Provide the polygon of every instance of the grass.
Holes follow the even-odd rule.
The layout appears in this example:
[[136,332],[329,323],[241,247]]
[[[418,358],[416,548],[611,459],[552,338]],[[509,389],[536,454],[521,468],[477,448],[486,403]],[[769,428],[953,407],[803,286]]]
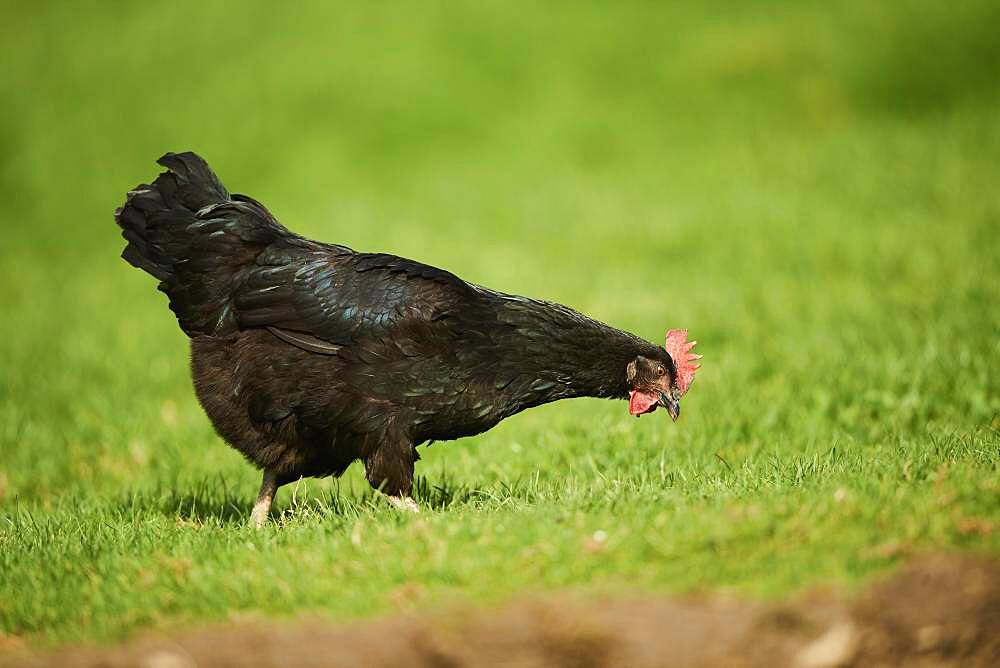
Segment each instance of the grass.
[[[344,618],[465,601],[488,603],[565,586],[588,594],[728,588],[753,596],[776,596],[814,586],[851,586],[918,551],[1000,551],[1000,270],[1000,98],[993,3],[900,3],[732,4],[657,9],[629,3],[518,8],[508,3],[300,7],[277,17],[264,2],[236,14],[184,3],[107,6],[83,15],[68,7],[11,6],[0,33],[11,57],[0,77],[0,304],[0,632],[42,643],[113,639],[136,630],[254,615],[326,614]],[[356,466],[341,481],[304,481],[280,491],[274,522],[260,533],[245,527],[259,475],[216,438],[189,388],[185,340],[150,278],[124,265],[111,213],[129,187],[154,175],[160,153],[191,148],[205,155],[231,189],[261,198],[288,226],[316,238],[418,258],[490,287],[555,300],[657,341],[668,327],[690,327],[706,362],[675,426],[662,415],[630,420],[623,404],[590,400],[557,403],[514,417],[481,437],[424,448],[418,468],[420,516],[399,515],[369,490]]]

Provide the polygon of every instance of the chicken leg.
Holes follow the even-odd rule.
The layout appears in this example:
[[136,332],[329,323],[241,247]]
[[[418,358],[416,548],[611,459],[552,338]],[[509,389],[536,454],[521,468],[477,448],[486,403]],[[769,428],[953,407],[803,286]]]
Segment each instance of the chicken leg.
[[251,520],[255,528],[260,529],[265,522],[269,513],[276,491],[279,485],[277,473],[269,469],[265,469],[261,485],[251,516]]
[[366,477],[373,488],[382,492],[396,509],[415,513],[419,512],[419,507],[411,496],[416,455],[414,447],[408,440],[397,438],[387,440],[374,452],[365,459]]

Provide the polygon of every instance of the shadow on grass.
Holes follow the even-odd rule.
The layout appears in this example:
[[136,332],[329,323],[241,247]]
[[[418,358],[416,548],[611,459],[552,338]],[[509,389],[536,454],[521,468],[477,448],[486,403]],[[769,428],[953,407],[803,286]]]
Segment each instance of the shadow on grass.
[[[255,498],[254,494],[235,489],[222,478],[205,478],[192,485],[179,484],[168,489],[160,488],[144,493],[136,493],[121,501],[120,508],[124,515],[158,514],[179,521],[228,525],[248,523]],[[351,518],[360,516],[396,512],[381,494],[372,489],[344,489],[336,482],[332,490],[313,491],[309,489],[308,482],[303,480],[283,486],[269,516],[273,520],[309,516]],[[495,482],[469,485],[438,477],[433,482],[419,475],[414,482],[413,497],[423,509],[446,511],[468,508],[477,509],[497,509],[531,502],[535,499],[534,480],[516,480],[511,483]]]

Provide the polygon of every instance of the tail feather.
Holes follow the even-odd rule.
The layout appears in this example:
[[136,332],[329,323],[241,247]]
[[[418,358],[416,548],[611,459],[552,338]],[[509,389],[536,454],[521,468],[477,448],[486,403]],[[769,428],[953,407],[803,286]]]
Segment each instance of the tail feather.
[[203,159],[194,153],[166,153],[157,162],[168,169],[149,184],[141,184],[128,193],[125,204],[114,213],[127,244],[121,256],[130,264],[145,271],[158,279],[183,330],[190,336],[202,334],[219,335],[230,333],[238,326],[231,302],[234,280],[241,267],[253,262],[262,248],[286,231],[259,205],[249,205],[238,196],[232,197]]
[[164,197],[178,202],[191,211],[197,211],[206,206],[230,200],[230,195],[215,174],[201,157],[192,152],[167,153],[156,162],[171,171],[160,175],[154,182],[154,186],[159,187]]

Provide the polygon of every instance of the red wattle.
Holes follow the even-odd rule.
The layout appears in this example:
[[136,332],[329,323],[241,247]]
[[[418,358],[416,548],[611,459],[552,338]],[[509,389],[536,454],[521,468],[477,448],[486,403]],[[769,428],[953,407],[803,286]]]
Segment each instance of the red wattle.
[[656,394],[652,392],[639,390],[630,390],[629,410],[630,414],[637,416],[654,411],[656,408],[658,398]]

